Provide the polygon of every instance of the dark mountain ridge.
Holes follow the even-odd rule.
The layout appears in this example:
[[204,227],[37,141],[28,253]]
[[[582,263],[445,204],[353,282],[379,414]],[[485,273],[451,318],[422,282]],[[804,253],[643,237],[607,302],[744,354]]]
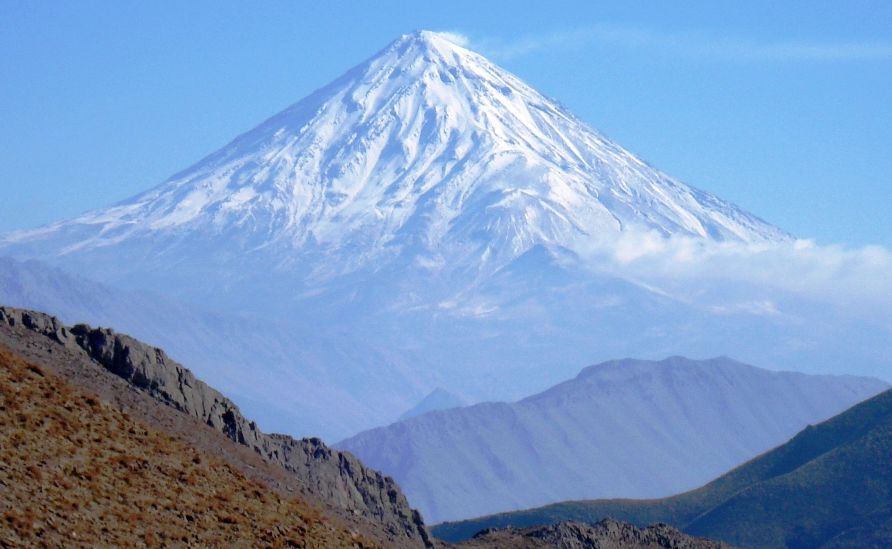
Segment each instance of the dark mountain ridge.
[[657,524],[644,528],[638,528],[632,525],[609,519],[605,519],[593,525],[567,521],[556,524],[529,528],[517,528],[487,529],[477,533],[473,538],[461,545],[471,548],[496,547],[503,549],[511,548],[524,549],[542,548],[571,549],[626,549],[644,547],[651,549],[732,549],[729,545],[708,539],[691,537],[666,524]]

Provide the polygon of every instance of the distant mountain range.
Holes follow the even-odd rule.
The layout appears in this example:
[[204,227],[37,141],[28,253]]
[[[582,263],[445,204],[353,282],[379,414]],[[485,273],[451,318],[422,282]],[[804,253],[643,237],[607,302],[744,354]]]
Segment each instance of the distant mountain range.
[[489,403],[432,412],[362,433],[335,445],[396,479],[411,500],[432,523],[578,498],[666,496],[696,487],[739,464],[783,442],[805,426],[827,418],[888,388],[887,384],[875,379],[846,376],[820,376],[766,371],[725,358],[698,361],[677,357],[657,362],[633,360],[614,361],[585,368],[576,378],[514,403]]
[[460,407],[466,405],[466,401],[457,395],[438,387],[421,400],[420,402],[399,416],[400,421],[406,420],[432,411]]
[[594,501],[571,501],[534,509],[485,517],[466,522],[446,523],[434,528],[435,534],[449,540],[462,539],[483,528],[511,525],[518,527],[570,520],[596,522],[607,516],[640,524],[668,521],[690,534],[708,536],[744,548],[832,549],[892,546],[892,391],[886,391],[821,424],[807,427],[785,444],[752,460],[698,489],[672,497],[654,500],[621,499]]

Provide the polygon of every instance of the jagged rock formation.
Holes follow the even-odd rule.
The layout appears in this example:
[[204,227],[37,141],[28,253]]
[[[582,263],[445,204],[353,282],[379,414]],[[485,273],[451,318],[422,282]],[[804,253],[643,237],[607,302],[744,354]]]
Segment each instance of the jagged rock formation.
[[231,440],[248,447],[269,461],[281,466],[297,477],[307,494],[340,508],[380,523],[396,538],[416,541],[418,545],[430,545],[431,541],[420,514],[410,507],[405,497],[392,479],[366,467],[351,454],[330,449],[321,440],[314,438],[297,440],[285,435],[262,433],[253,422],[244,417],[233,402],[195,377],[190,371],[167,356],[165,352],[107,328],[92,328],[82,323],[68,328],[56,318],[43,313],[0,306],[0,324],[13,328],[21,327],[46,337],[71,350],[81,350],[107,370],[167,405],[199,419]]
[[606,519],[593,525],[574,522],[563,522],[552,525],[522,529],[509,528],[484,530],[475,535],[473,539],[461,546],[465,547],[475,547],[526,548],[545,547],[562,549],[730,549],[729,545],[708,539],[691,537],[668,525],[660,523],[641,529],[626,523]]

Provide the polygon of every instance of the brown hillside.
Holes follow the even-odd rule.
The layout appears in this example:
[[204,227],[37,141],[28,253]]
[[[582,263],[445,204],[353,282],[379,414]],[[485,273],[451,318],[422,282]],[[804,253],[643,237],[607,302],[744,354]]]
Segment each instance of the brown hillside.
[[399,488],[392,479],[366,467],[352,455],[329,448],[319,439],[294,439],[288,436],[262,433],[255,423],[242,415],[236,404],[196,377],[187,369],[167,356],[164,351],[107,328],[92,328],[85,325],[65,326],[56,318],[43,313],[0,306],[0,344],[14,353],[125,412],[138,421],[167,434],[201,452],[219,458],[246,476],[285,497],[296,496],[320,509],[325,516],[381,546],[405,548],[432,546],[421,516],[413,510]]
[[27,362],[0,346],[0,545],[93,545],[146,546],[180,544],[208,546],[333,547],[369,547],[369,542],[339,526],[301,501],[282,496],[249,479],[229,465],[145,425],[38,366]]

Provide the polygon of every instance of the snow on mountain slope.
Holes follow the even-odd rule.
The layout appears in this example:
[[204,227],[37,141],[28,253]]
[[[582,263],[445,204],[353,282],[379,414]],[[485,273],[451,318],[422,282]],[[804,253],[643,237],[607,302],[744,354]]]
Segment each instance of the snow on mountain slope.
[[735,466],[783,442],[810,423],[821,421],[889,387],[876,379],[847,376],[820,376],[766,371],[725,358],[698,361],[675,357],[658,362],[631,360],[614,361],[586,368],[575,378],[515,403],[489,403],[432,412],[360,434],[335,445],[358,456],[364,462],[393,477],[429,522],[465,518],[564,500],[613,497],[640,498],[666,496],[699,486]]
[[103,281],[140,281],[132,285],[169,289],[173,279],[184,292],[202,292],[212,280],[216,290],[266,272],[288,273],[286,287],[307,294],[337,276],[390,263],[431,271],[447,270],[477,276],[491,274],[539,244],[552,251],[571,250],[592,239],[637,228],[722,241],[760,242],[787,239],[787,234],[719,198],[690,187],[655,170],[507,72],[440,35],[422,30],[399,38],[375,56],[154,189],[109,207],[39,229],[15,232],[0,239],[0,252],[52,260],[81,272],[98,263]]

